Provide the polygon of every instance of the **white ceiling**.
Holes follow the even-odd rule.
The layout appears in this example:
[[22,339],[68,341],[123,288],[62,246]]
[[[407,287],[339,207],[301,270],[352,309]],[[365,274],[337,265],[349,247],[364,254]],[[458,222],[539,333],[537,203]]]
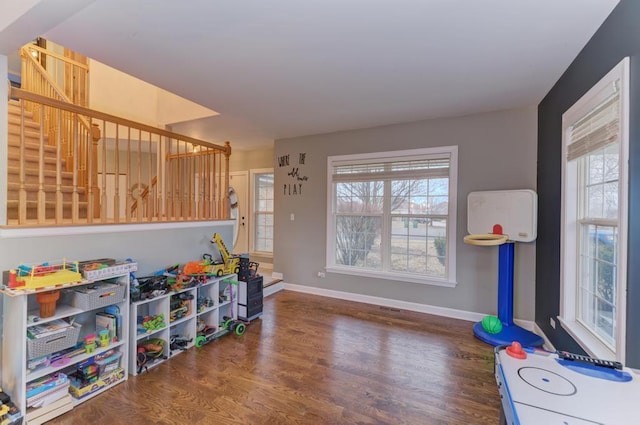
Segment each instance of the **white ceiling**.
[[237,1],[201,0],[179,1],[169,0],[76,0],[79,11],[65,20],[34,26],[35,33],[100,61],[219,112],[219,116],[182,124],[179,130],[193,136],[217,142],[229,139],[234,147],[251,149],[270,145],[273,139],[290,137],[533,105],[541,100],[608,15],[619,0],[253,0]]

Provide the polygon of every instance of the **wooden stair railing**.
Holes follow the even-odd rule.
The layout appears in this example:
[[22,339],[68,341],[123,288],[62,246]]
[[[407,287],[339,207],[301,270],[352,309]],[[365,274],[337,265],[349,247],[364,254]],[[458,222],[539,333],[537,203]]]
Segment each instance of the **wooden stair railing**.
[[[86,106],[86,94],[88,90],[88,65],[33,44],[29,44],[21,47],[22,67],[22,89],[41,95],[66,102]],[[95,143],[101,136],[85,117],[79,116],[76,124],[79,125],[79,133],[70,126],[70,119],[54,120],[49,114],[50,109],[44,109],[41,117],[39,106],[27,102],[26,107],[33,115],[34,120],[45,127],[49,143],[57,140],[61,143],[62,153],[68,172],[75,165],[79,171],[77,184],[88,190],[87,164],[89,160],[86,156],[89,144]],[[80,137],[77,153],[73,148],[72,137]],[[46,70],[38,59],[43,59],[48,65]],[[61,137],[55,137],[60,132]]]
[[[9,226],[46,226],[66,224],[89,224],[212,220],[228,218],[229,159],[231,148],[228,142],[221,146],[19,89],[10,88],[11,108],[10,116],[9,145],[14,147],[9,151],[7,214]],[[59,125],[53,135],[33,119],[33,114],[25,109],[27,103],[34,104],[39,116],[48,116]],[[145,197],[145,208],[136,208],[132,214],[132,189],[134,185],[147,185],[149,193]],[[71,166],[62,151],[62,128],[72,128],[70,135]],[[91,142],[85,143],[79,117],[87,119],[92,134],[99,132],[103,136],[98,139],[91,136]],[[85,186],[81,184],[79,156],[87,157],[87,181]]]
[[[147,207],[147,211],[151,208],[147,203],[150,199],[149,195],[154,191],[157,185],[158,181],[157,176],[154,176],[151,181],[151,185],[142,185],[143,189],[136,195],[133,194],[134,190],[132,186],[132,190],[131,188],[133,201],[131,205],[131,214],[135,214],[138,210],[139,203],[141,208],[141,209]],[[138,186],[135,186],[138,190],[140,186],[138,183]]]

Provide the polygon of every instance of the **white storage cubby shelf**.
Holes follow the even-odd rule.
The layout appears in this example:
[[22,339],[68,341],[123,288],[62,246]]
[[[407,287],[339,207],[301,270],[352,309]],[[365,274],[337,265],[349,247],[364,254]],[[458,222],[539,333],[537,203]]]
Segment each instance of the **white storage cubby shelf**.
[[[237,286],[229,282],[237,280],[237,275],[233,274],[219,277],[212,277],[205,282],[194,287],[144,300],[131,303],[130,310],[130,333],[129,374],[136,375],[140,372],[137,362],[137,356],[138,346],[142,345],[149,340],[161,340],[164,347],[163,356],[148,356],[144,370],[150,369],[160,364],[166,360],[194,346],[198,331],[205,326],[218,328],[222,325],[224,316],[237,318],[238,311],[237,294]],[[149,330],[141,326],[146,317],[151,320],[160,314],[164,317],[164,327]],[[184,341],[183,348],[171,349],[171,343],[173,339]]]
[[[81,403],[126,380],[128,375],[129,311],[129,271],[95,280],[85,280],[56,287],[24,291],[2,288],[3,317],[2,324],[2,386],[4,391],[9,393],[24,418],[33,408],[27,409],[26,389],[28,384],[58,371],[69,375],[75,371],[78,364],[96,355],[101,354],[113,349],[120,353],[120,367],[125,372],[121,378],[102,386],[95,386],[95,391],[83,392],[81,397],[72,399],[74,405]],[[117,306],[121,317],[121,326],[118,330],[119,334],[105,347],[97,346],[94,352],[77,354],[49,364],[48,366],[42,365],[31,370],[27,366],[30,359],[46,355],[53,358],[55,352],[82,342],[85,336],[96,333],[96,314],[102,312],[109,306]],[[27,336],[29,329],[35,326],[51,322],[58,319],[65,319],[73,323],[77,331],[62,348],[50,347],[34,347],[34,340],[30,340]],[[37,293],[59,288],[60,294],[53,317],[40,318],[39,305],[36,300]],[[98,288],[105,282],[116,283],[121,287],[104,295],[97,303],[78,298],[76,290],[88,289],[94,292],[93,284]]]

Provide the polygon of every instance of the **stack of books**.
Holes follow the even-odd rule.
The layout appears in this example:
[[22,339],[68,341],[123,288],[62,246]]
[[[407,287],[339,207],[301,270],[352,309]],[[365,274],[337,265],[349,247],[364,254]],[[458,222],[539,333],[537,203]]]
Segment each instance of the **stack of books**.
[[72,326],[71,324],[61,319],[57,319],[49,322],[28,327],[27,330],[27,336],[31,339],[38,339],[46,337],[69,330]]
[[70,382],[67,376],[63,373],[59,372],[44,377],[28,383],[26,389],[26,397],[27,407],[41,407],[49,404],[65,396],[69,391]]

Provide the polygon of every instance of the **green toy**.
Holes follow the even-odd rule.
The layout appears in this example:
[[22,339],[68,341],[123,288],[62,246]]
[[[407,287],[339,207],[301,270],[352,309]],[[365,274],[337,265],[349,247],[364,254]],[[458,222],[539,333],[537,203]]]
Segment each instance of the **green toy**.
[[142,319],[142,327],[148,332],[158,330],[164,328],[166,325],[164,319],[164,315],[161,313],[155,316],[148,316]]
[[499,318],[495,316],[491,315],[486,315],[482,320],[482,326],[485,331],[491,334],[496,334],[502,331],[502,324]]

